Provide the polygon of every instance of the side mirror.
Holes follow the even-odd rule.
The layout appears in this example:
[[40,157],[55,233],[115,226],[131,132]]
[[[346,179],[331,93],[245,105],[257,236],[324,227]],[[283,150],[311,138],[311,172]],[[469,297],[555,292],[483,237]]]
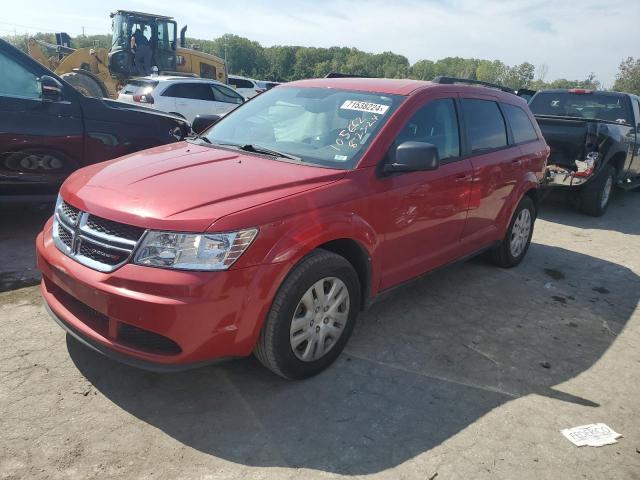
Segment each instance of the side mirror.
[[437,169],[439,166],[439,159],[437,147],[432,144],[422,142],[410,141],[402,143],[395,148],[395,160],[391,163],[384,164],[384,171],[388,173],[395,172],[428,171]]
[[56,79],[48,75],[44,75],[40,77],[41,92],[43,101],[56,102],[62,100],[62,92],[63,86],[61,82]]
[[192,130],[198,135],[202,133],[209,128],[219,121],[222,117],[222,115],[211,114],[213,115],[197,115],[192,124]]

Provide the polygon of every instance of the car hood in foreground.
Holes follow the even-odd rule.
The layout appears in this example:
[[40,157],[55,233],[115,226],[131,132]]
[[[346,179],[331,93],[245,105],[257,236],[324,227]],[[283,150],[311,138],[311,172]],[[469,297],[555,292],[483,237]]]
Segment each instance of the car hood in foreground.
[[213,148],[181,142],[155,148],[80,169],[70,176],[61,188],[62,198],[76,207],[107,219],[147,228],[183,231],[205,231],[215,221],[230,214],[322,186],[340,179],[346,171],[329,169],[282,161],[232,150]]

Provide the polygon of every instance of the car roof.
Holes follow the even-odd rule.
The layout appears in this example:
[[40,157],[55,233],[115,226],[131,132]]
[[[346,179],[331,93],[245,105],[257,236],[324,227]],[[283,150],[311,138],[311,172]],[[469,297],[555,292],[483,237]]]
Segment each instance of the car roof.
[[204,78],[199,77],[181,76],[160,75],[156,76],[152,76],[136,77],[129,80],[135,80],[152,81],[163,82],[181,82],[198,83],[202,82],[219,84],[224,85],[224,83],[214,79]]
[[229,73],[228,78],[242,79],[256,82],[258,80],[256,80],[252,78],[238,75],[230,74]]
[[584,88],[576,87],[578,88],[564,89],[544,89],[538,90],[538,93],[572,93],[571,90],[585,90],[593,94],[612,96],[619,96],[630,95],[627,93],[623,92],[598,90],[594,89]]
[[457,83],[451,84],[446,84],[436,83],[429,81],[405,79],[369,78],[355,77],[345,77],[341,78],[326,78],[303,80],[289,82],[284,86],[291,87],[302,87],[333,88],[358,91],[400,95],[407,96],[422,90],[428,89],[439,90],[448,92],[471,93],[487,93],[502,99],[517,97],[513,94],[504,92],[498,89],[485,86],[466,85]]

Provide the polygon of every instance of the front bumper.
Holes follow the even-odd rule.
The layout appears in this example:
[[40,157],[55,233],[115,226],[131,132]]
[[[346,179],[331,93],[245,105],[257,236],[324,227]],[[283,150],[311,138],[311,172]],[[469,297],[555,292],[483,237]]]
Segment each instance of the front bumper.
[[193,367],[221,359],[249,355],[253,349],[262,324],[285,267],[281,264],[264,265],[219,272],[189,272],[155,268],[127,264],[112,273],[102,273],[81,265],[58,250],[52,242],[50,220],[37,238],[37,264],[42,273],[41,292],[51,314],[65,330],[95,350],[136,367],[165,371]]

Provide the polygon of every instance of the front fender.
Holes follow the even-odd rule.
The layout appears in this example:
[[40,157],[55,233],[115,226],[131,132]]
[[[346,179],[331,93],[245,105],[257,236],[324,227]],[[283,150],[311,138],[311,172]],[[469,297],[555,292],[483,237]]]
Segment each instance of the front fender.
[[249,354],[254,347],[265,319],[278,290],[291,270],[309,253],[322,245],[335,240],[348,239],[356,242],[367,253],[370,263],[369,293],[372,297],[377,291],[380,275],[380,254],[376,255],[380,242],[374,229],[358,215],[348,212],[325,213],[310,221],[308,215],[286,220],[279,223],[278,229],[282,234],[265,256],[261,266],[256,273],[247,292],[254,292],[252,296],[247,297],[240,309],[240,317],[254,320],[241,322],[238,324],[237,338]]

